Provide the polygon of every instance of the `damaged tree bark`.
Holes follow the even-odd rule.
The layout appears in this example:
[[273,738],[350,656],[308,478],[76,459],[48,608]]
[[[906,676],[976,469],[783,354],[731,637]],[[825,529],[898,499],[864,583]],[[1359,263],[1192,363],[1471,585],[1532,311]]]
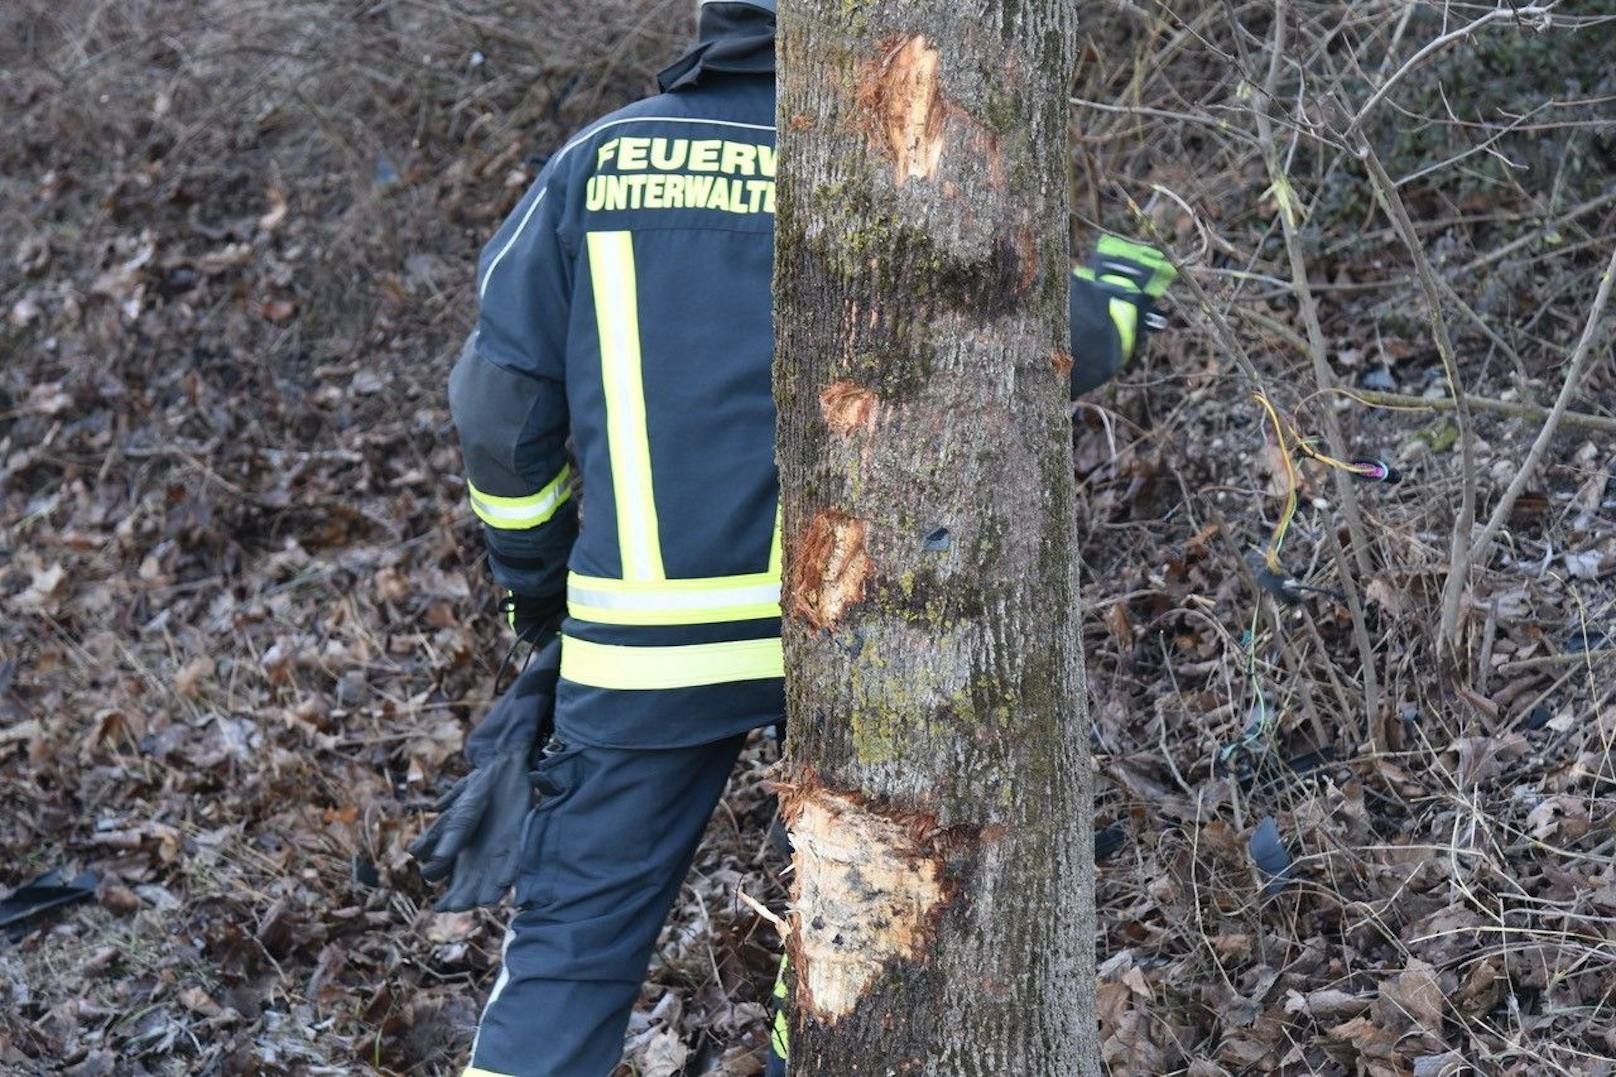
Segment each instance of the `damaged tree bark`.
[[1096,1073],[1090,764],[1079,639],[1067,375],[1066,87],[1076,41],[1073,0],[988,0],[975,4],[802,0],[782,5],[778,119],[781,150],[775,289],[779,447],[786,540],[786,628],[790,770],[781,801],[795,840],[792,1071],[797,1074],[1083,1075]]

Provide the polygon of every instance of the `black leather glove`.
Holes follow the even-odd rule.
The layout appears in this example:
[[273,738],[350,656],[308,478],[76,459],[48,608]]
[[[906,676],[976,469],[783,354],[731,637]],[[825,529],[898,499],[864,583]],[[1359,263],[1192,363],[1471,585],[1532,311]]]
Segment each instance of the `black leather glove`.
[[512,686],[469,737],[464,751],[475,770],[455,783],[436,805],[439,817],[408,849],[419,863],[421,876],[430,882],[449,881],[448,889],[434,907],[439,912],[462,911],[499,902],[521,869],[523,828],[533,805],[532,763],[553,731],[555,687],[560,668],[560,640],[552,639],[528,664]]
[[457,781],[438,803],[439,818],[408,850],[420,863],[420,875],[429,882],[449,881],[448,889],[433,907],[440,912],[462,911],[498,903],[515,879],[520,866],[520,839],[525,820],[532,806],[529,752],[512,750]]
[[566,614],[566,600],[564,595],[542,598],[520,595],[514,592],[508,592],[501,604],[501,609],[506,615],[508,624],[519,639],[533,644],[547,638],[558,629]]

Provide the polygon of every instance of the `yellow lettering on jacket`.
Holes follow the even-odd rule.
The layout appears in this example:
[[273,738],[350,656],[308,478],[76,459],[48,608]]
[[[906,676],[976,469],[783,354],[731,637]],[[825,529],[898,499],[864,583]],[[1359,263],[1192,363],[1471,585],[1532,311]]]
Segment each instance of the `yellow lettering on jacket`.
[[775,180],[778,156],[773,146],[739,140],[620,136],[598,147],[596,171],[586,182],[585,204],[588,212],[701,209],[739,214],[773,214],[775,210]]

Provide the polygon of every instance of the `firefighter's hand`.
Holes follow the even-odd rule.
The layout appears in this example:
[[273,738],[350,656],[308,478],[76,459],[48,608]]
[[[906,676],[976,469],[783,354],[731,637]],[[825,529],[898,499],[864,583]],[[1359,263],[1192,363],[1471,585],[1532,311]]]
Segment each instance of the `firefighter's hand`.
[[1161,299],[1177,276],[1177,270],[1159,250],[1109,234],[1101,235],[1094,255],[1089,264],[1097,279],[1104,283],[1119,285],[1127,294],[1142,296],[1152,302]]
[[449,881],[448,889],[434,907],[439,912],[462,911],[497,903],[514,881],[520,865],[522,829],[532,805],[533,796],[526,748],[500,753],[455,784],[438,803],[439,817],[408,849],[418,862],[421,876],[430,882]]
[[1090,261],[1074,273],[1071,296],[1072,345],[1073,353],[1072,399],[1106,383],[1142,351],[1150,332],[1166,325],[1156,305],[1178,274],[1175,268],[1155,249],[1108,234],[1102,236]]
[[566,602],[565,597],[539,598],[508,592],[500,608],[506,615],[508,624],[519,639],[535,644],[550,637],[560,626],[566,612]]

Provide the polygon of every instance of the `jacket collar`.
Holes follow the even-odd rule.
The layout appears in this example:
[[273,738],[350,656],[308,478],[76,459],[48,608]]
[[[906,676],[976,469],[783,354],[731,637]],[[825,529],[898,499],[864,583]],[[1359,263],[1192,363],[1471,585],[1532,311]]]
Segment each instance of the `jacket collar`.
[[775,74],[775,16],[744,3],[707,3],[702,6],[697,44],[681,58],[658,75],[658,83],[665,93],[698,84],[707,75],[713,73],[749,74]]

